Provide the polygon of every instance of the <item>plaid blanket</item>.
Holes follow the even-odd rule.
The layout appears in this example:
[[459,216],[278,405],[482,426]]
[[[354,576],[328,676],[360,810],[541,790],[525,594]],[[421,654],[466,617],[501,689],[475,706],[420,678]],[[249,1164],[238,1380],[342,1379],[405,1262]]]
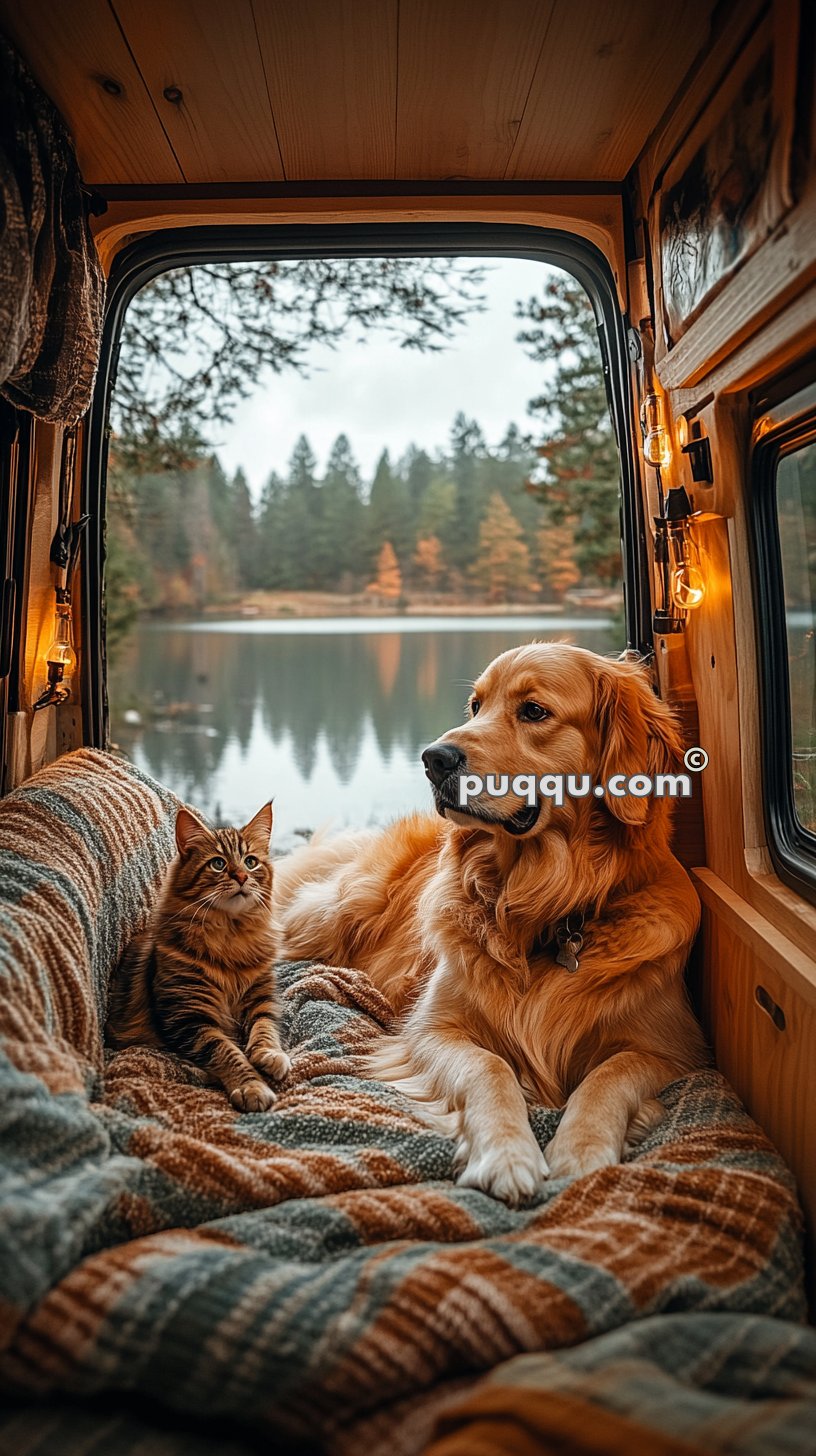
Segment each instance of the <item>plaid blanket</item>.
[[[58,761],[0,803],[0,1386],[22,1406],[10,1418],[26,1452],[80,1451],[93,1402],[111,1438],[93,1451],[141,1451],[148,1401],[160,1427],[175,1412],[184,1432],[162,1436],[156,1452],[210,1451],[210,1435],[193,1433],[194,1420],[222,1421],[234,1446],[274,1437],[336,1452],[417,1453],[429,1437],[438,1411],[482,1373],[525,1351],[558,1351],[663,1312],[762,1314],[789,1331],[804,1317],[800,1214],[789,1172],[717,1073],[698,1073],[666,1089],[667,1118],[628,1164],[575,1180],[552,1180],[535,1206],[517,1211],[451,1181],[453,1143],[420,1124],[397,1092],[358,1075],[358,1056],[390,1018],[389,1007],[364,976],[350,969],[300,964],[279,966],[286,1038],[294,1068],[271,1112],[239,1115],[218,1089],[202,1088],[175,1058],[143,1047],[106,1054],[101,1036],[110,977],[127,939],[142,928],[172,848],[173,795],[114,756],[83,749]],[[558,1114],[541,1108],[532,1118],[542,1144],[552,1137]],[[24,1402],[57,1401],[53,1414],[36,1417]],[[41,1419],[63,1434],[50,1446]]]
[[570,1349],[517,1357],[499,1367],[469,1395],[444,1412],[428,1456],[541,1456],[541,1452],[569,1452],[571,1456],[634,1456],[688,1456],[701,1452],[726,1452],[752,1456],[810,1456],[816,1445],[816,1330],[757,1316],[698,1313],[650,1316]]

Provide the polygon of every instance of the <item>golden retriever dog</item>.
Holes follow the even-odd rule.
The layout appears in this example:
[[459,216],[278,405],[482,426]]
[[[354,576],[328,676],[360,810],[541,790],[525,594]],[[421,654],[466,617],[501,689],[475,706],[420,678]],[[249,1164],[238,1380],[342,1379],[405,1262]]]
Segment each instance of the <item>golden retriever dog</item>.
[[[504,652],[475,682],[465,724],[450,730],[422,754],[437,813],[406,817],[381,830],[343,833],[305,846],[275,865],[284,955],[361,968],[390,1000],[399,1018],[395,1035],[384,1035],[366,1067],[413,1099],[420,1113],[458,1132],[458,1180],[514,1205],[533,1198],[546,1176],[579,1176],[616,1162],[663,1114],[656,1096],[666,1083],[708,1062],[703,1037],[685,996],[684,967],[699,921],[699,902],[688,877],[670,849],[671,793],[641,797],[605,791],[614,774],[661,776],[681,770],[679,729],[641,666],[563,644],[536,643]],[[529,1126],[528,1103],[566,1109],[544,1155]],[[540,792],[542,775],[589,776],[592,787],[580,797]],[[459,775],[501,776],[460,807]],[[536,775],[537,795],[513,792],[513,778],[527,772]]]

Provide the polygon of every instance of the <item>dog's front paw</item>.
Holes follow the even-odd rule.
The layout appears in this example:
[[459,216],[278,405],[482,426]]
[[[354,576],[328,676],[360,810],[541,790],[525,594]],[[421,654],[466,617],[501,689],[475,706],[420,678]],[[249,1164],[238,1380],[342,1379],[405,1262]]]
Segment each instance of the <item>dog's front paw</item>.
[[570,1177],[581,1177],[605,1167],[619,1164],[621,1151],[610,1144],[599,1141],[584,1140],[580,1142],[567,1136],[562,1138],[558,1131],[546,1148],[546,1155],[551,1177],[555,1178]]
[[283,1080],[291,1070],[292,1062],[288,1054],[283,1050],[261,1049],[252,1054],[251,1059],[255,1067],[266,1075],[277,1081]]
[[271,1107],[277,1100],[274,1093],[265,1082],[258,1079],[241,1084],[230,1092],[230,1103],[240,1111],[255,1112],[264,1111]]
[[649,1099],[642,1104],[630,1121],[627,1131],[622,1156],[627,1157],[636,1153],[642,1142],[648,1138],[654,1129],[665,1120],[666,1112],[662,1103],[657,1099]]
[[477,1188],[513,1207],[532,1201],[539,1192],[548,1174],[547,1161],[531,1135],[529,1139],[510,1141],[475,1151],[462,1144],[457,1161],[462,1167],[456,1181],[461,1186]]

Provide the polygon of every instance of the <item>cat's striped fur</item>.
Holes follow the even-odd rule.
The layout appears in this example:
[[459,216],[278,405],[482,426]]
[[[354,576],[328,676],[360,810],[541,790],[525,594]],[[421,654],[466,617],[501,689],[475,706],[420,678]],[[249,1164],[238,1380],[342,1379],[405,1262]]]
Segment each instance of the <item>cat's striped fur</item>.
[[193,1062],[209,1079],[222,1085],[237,1108],[252,1111],[264,1110],[276,1100],[265,1078],[280,1079],[289,1071],[290,1061],[279,1040],[274,965],[278,939],[272,908],[273,872],[269,851],[273,814],[269,803],[243,828],[208,828],[189,810],[179,809],[176,822],[177,856],[170,867],[148,930],[131,944],[115,981],[108,1024],[108,1037],[117,1048],[136,1043],[159,1046]]

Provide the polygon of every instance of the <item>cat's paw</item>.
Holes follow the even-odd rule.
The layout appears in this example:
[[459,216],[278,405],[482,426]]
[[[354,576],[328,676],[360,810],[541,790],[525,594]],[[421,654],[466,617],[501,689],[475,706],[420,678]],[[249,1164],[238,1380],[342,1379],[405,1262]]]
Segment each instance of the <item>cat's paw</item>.
[[267,1084],[259,1079],[244,1083],[230,1092],[230,1103],[240,1111],[255,1112],[264,1111],[271,1107],[277,1100],[274,1092],[269,1088]]
[[291,1070],[292,1060],[284,1050],[260,1049],[251,1055],[251,1060],[254,1066],[268,1076],[277,1081],[283,1080]]

